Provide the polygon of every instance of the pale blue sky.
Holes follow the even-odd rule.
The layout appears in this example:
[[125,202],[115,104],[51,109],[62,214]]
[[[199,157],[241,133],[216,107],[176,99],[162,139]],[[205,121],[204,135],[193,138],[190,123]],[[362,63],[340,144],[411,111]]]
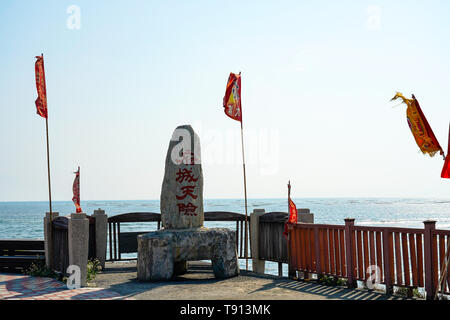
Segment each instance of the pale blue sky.
[[[442,157],[430,158],[421,154],[407,126],[404,105],[391,108],[398,103],[389,101],[397,91],[416,95],[441,145],[446,149],[450,116],[448,93],[450,82],[450,3],[445,1],[102,1],[5,1],[0,3],[0,109],[0,201],[47,200],[45,121],[37,115],[35,107],[34,56],[44,52],[48,98],[53,200],[70,200],[74,171],[81,166],[81,200],[140,199],[159,199],[166,151],[175,126],[190,123],[200,134],[203,156],[212,159],[204,165],[205,198],[243,198],[239,123],[226,117],[221,105],[229,72],[242,72],[244,126],[246,131],[248,196],[252,198],[285,197],[287,180],[291,179],[293,197],[450,197],[450,181],[439,179],[443,163]],[[80,29],[69,29],[67,7],[77,5],[81,11]]]

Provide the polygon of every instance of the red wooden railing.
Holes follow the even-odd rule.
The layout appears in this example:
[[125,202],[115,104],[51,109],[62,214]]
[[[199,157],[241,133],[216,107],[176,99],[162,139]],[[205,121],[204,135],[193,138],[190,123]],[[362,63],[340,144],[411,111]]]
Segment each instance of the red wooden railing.
[[[434,297],[445,255],[448,241],[450,241],[450,230],[436,230],[434,221],[424,221],[424,229],[380,227],[354,226],[354,219],[345,219],[345,226],[317,224],[299,224],[295,225],[289,235],[289,272],[292,276],[296,271],[338,277],[347,279],[349,287],[356,287],[356,281],[366,281],[375,273],[375,268],[379,267],[379,283],[385,284],[387,293],[392,293],[393,286],[411,288],[425,288],[428,298]],[[450,273],[442,292],[450,295]]]

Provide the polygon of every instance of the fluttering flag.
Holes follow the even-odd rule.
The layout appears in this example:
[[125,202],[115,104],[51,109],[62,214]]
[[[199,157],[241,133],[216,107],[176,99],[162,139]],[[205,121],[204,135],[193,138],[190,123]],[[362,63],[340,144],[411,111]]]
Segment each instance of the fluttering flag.
[[[238,74],[230,73],[227,83],[225,95],[223,99],[223,105],[225,114],[232,119],[240,122],[241,128],[241,137],[242,149],[243,165],[244,185],[245,207],[245,239],[247,239],[248,230],[247,225],[248,227],[247,198],[246,175],[245,165],[244,146],[243,129],[242,112],[241,89],[241,73]],[[246,270],[248,270],[248,254],[247,256],[248,248],[248,242],[249,241],[245,240],[244,254],[246,262]]]
[[448,148],[447,155],[446,157],[444,166],[441,174],[441,178],[443,178],[450,179],[450,124],[449,127],[449,133]]
[[73,183],[73,196],[72,201],[74,202],[76,209],[76,213],[81,213],[82,211],[80,204],[80,167],[78,167],[78,171],[73,173],[76,175]]
[[290,197],[290,191],[291,187],[290,182],[289,180],[288,187],[288,196],[289,212],[289,216],[288,220],[285,224],[285,226],[283,234],[287,237],[289,232],[289,226],[292,226],[296,224],[297,222],[298,216],[298,212],[295,204]]
[[422,111],[418,102],[414,95],[412,95],[412,99],[408,99],[404,97],[401,93],[397,93],[391,100],[395,100],[401,98],[407,106],[407,121],[416,142],[423,154],[429,154],[432,158],[438,151],[443,157],[444,152],[436,138],[424,114]]
[[223,101],[223,105],[225,114],[229,117],[237,121],[243,122],[242,121],[241,96],[241,74],[230,73],[227,84],[226,88],[226,92]]
[[38,96],[35,102],[37,110],[37,114],[44,118],[47,118],[47,106],[46,87],[45,78],[44,63],[43,56],[36,56],[35,68],[35,72],[36,84]]

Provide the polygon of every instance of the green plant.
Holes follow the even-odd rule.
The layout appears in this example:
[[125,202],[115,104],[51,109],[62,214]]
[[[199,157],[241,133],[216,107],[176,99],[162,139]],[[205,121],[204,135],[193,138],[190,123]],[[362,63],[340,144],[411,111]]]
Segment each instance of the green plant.
[[417,288],[414,288],[413,291],[413,296],[418,298],[423,299],[426,297],[421,293],[420,292]]
[[33,262],[28,268],[24,270],[24,274],[32,276],[41,277],[45,277],[54,278],[59,280],[60,276],[55,272],[46,266],[44,262],[40,261],[38,262]]
[[337,277],[336,285],[339,286],[346,286],[347,284],[347,283],[344,279],[338,278]]
[[395,290],[395,294],[402,296],[403,296],[407,297],[408,295],[408,289],[403,287],[400,287]]
[[318,282],[321,284],[329,286],[344,286],[345,284],[345,280],[335,277],[323,275],[321,275],[320,277],[319,275]]
[[[27,275],[39,277],[46,277],[53,278],[62,282],[66,282],[68,278],[66,274],[58,273],[50,269],[42,262],[33,262],[29,268],[25,269],[23,273]],[[89,259],[87,266],[87,282],[93,281],[98,273],[101,269],[100,262],[98,259]]]
[[87,267],[87,282],[93,281],[95,278],[97,274],[101,269],[100,262],[99,260],[95,258],[96,259],[89,259]]

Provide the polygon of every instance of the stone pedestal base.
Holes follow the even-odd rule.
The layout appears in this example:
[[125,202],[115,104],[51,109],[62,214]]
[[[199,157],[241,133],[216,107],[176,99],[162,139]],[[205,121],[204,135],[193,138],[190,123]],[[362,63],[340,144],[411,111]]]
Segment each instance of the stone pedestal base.
[[211,260],[214,273],[216,278],[230,278],[239,274],[239,270],[236,246],[236,232],[224,228],[200,228],[196,229],[176,230],[159,230],[138,236],[138,249],[137,272],[138,279],[142,281],[159,281],[171,279],[174,275],[185,273],[187,269],[187,261],[207,260]]

